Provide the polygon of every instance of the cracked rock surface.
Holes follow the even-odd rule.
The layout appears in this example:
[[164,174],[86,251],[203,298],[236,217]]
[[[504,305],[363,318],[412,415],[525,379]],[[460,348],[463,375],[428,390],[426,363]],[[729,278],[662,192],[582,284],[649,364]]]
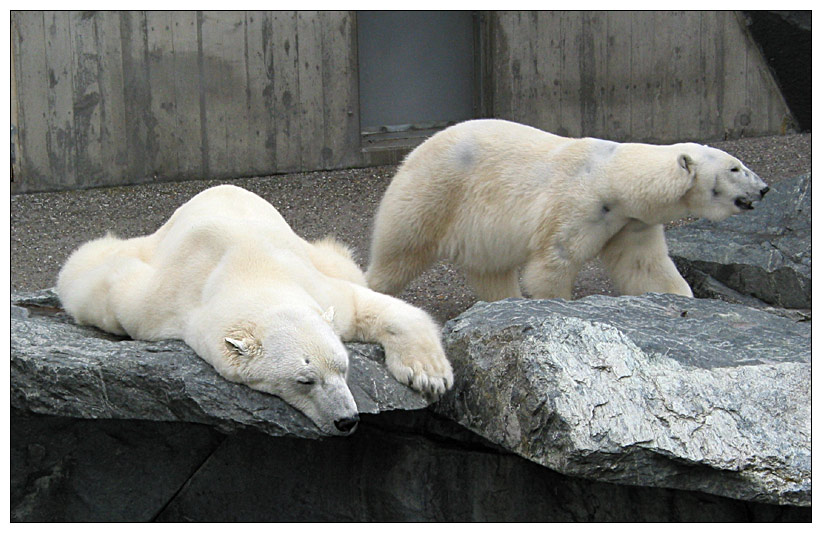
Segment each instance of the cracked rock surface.
[[444,343],[455,370],[455,388],[434,407],[436,411],[521,456],[565,474],[615,483],[694,490],[750,501],[803,506],[811,505],[811,467],[810,394],[811,328],[808,322],[796,322],[772,313],[719,301],[692,299],[671,295],[650,294],[640,297],[591,296],[580,300],[507,300],[490,304],[481,302],[444,326]]
[[811,175],[807,174],[778,182],[753,212],[736,215],[720,222],[702,220],[666,231],[670,254],[697,296],[718,298],[748,305],[774,305],[788,308],[811,309]]
[[[278,398],[223,379],[210,365],[201,359],[182,341],[143,342],[110,335],[95,328],[78,326],[61,310],[59,300],[52,290],[46,290],[35,293],[12,296],[11,319],[11,403],[13,407],[37,413],[91,419],[103,418],[193,422],[211,425],[226,433],[250,426],[268,435],[319,438],[325,436],[307,417]],[[349,386],[361,413],[377,413],[388,410],[425,408],[429,403],[420,395],[395,380],[384,367],[382,349],[374,344],[347,344],[350,356]]]

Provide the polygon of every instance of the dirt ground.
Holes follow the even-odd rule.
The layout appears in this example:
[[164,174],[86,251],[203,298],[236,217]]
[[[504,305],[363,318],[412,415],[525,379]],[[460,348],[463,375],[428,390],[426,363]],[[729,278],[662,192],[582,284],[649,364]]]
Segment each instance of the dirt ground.
[[[11,289],[14,293],[53,287],[58,270],[71,251],[84,242],[110,231],[119,236],[130,237],[154,232],[176,208],[201,190],[222,183],[232,183],[257,193],[275,206],[298,234],[309,240],[333,234],[354,248],[359,263],[364,268],[367,263],[372,220],[380,199],[396,170],[395,166],[292,174],[240,179],[155,183],[144,185],[61,192],[12,195],[10,199]],[[769,184],[797,175],[811,172],[811,133],[707,143],[738,157]],[[410,285],[400,297],[427,310],[441,322],[457,316],[476,301],[460,270],[447,263],[438,263]],[[610,282],[599,264],[595,260],[583,269],[577,281],[574,296],[580,297],[592,294],[613,294]]]

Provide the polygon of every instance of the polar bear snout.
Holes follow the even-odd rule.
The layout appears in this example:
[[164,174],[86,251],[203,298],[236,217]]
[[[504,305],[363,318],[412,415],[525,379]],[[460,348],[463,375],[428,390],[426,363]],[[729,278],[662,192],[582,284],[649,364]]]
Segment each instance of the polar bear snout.
[[308,391],[298,389],[286,392],[280,395],[286,401],[309,417],[321,431],[329,435],[346,436],[354,432],[359,422],[358,408],[344,376],[340,375],[327,376],[322,384],[318,383]]
[[334,421],[334,426],[342,433],[351,433],[355,429],[358,424],[359,420],[358,413],[353,416],[340,419]]
[[754,194],[754,198],[751,198],[752,195],[739,196],[738,195],[734,201],[734,205],[740,209],[744,211],[748,211],[754,208],[753,204],[755,201],[762,200],[771,188],[766,185],[759,190],[759,198],[755,197],[756,192]]

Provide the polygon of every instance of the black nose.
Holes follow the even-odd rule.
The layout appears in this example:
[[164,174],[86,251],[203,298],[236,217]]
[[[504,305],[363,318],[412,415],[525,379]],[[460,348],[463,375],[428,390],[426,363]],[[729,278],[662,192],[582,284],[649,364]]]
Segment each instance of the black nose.
[[762,198],[769,190],[770,190],[768,186],[766,186],[759,191]]
[[357,425],[359,420],[359,416],[355,414],[353,417],[345,418],[339,420],[335,420],[334,423],[335,427],[340,431],[344,433],[351,432]]

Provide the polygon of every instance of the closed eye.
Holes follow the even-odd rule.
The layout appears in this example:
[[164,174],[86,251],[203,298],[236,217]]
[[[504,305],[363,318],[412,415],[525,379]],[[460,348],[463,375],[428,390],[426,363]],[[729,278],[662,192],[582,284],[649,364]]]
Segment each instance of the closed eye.
[[316,382],[315,380],[306,378],[299,378],[301,379],[297,379],[297,383],[302,384],[300,385],[310,386],[314,385]]

